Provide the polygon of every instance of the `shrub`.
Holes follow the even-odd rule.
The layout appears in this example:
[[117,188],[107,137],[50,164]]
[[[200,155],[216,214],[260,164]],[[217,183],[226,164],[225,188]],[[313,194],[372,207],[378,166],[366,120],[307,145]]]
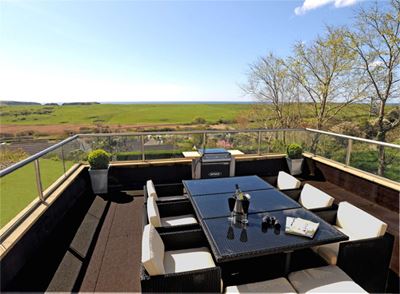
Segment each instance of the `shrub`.
[[101,149],[96,149],[98,150],[91,151],[88,156],[88,161],[92,169],[107,169],[108,167],[110,158],[110,154],[105,151]]
[[289,158],[294,159],[298,159],[302,158],[303,149],[302,148],[299,144],[292,143],[287,146],[287,154]]
[[196,117],[193,121],[194,124],[205,124],[206,122],[206,121],[204,118],[200,117]]

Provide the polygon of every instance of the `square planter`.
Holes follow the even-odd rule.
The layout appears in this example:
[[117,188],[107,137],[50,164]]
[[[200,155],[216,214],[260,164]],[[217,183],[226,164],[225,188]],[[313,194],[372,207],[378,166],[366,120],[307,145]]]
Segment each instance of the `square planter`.
[[106,169],[89,169],[89,174],[91,179],[92,189],[95,194],[104,194],[108,192],[108,173],[109,167]]
[[302,172],[302,164],[304,160],[303,158],[299,159],[294,159],[286,158],[286,159],[290,174],[293,175],[300,175]]

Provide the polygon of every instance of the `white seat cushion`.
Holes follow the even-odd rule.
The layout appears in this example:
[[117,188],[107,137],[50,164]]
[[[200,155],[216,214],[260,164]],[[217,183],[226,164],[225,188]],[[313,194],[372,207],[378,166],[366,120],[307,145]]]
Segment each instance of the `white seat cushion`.
[[164,255],[164,267],[166,273],[175,273],[184,272],[202,269],[215,267],[215,264],[211,255],[207,247],[201,247],[199,248],[195,248],[179,250],[170,251],[166,251]]
[[285,172],[281,171],[280,171],[278,175],[277,181],[277,185],[278,189],[282,190],[291,189],[296,189],[300,188],[301,184],[301,182],[291,175]]
[[158,200],[158,198],[153,181],[152,180],[148,180],[146,183],[146,186],[148,197],[154,197],[155,200]]
[[144,227],[142,238],[142,256],[141,261],[148,274],[152,276],[155,275],[160,275],[165,274],[164,263],[164,252],[165,248],[162,240],[155,228],[150,223]]
[[312,209],[328,207],[332,206],[334,199],[333,197],[309,184],[305,184],[301,192],[299,200],[300,204],[304,207],[308,209]]
[[295,272],[289,274],[288,279],[295,289],[300,293],[367,293],[344,272],[339,267],[332,265],[322,267],[303,270]]
[[161,226],[164,227],[168,227],[181,225],[196,224],[198,223],[194,215],[190,214],[185,215],[176,216],[161,218]]
[[155,199],[153,198],[155,197],[149,197],[147,203],[147,209],[148,219],[149,223],[153,225],[155,227],[160,227],[162,226],[159,212],[157,204]]
[[366,212],[347,202],[340,202],[338,209],[336,223],[337,226],[343,228],[347,235],[357,236],[357,239],[364,239],[378,237],[383,236],[385,233],[387,228],[387,224]]
[[226,288],[225,293],[249,293],[253,292],[268,293],[297,293],[296,291],[288,281],[286,278],[279,278],[270,280],[252,283],[235,286],[230,286]]

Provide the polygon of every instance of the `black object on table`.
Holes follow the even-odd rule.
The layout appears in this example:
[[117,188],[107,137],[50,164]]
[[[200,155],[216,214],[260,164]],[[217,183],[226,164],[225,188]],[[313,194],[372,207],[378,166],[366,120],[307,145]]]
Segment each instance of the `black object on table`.
[[238,184],[243,192],[258,190],[274,189],[274,187],[257,176],[242,176],[238,177],[234,177],[211,179],[187,180],[183,180],[183,184],[187,192],[193,197],[206,195],[211,194],[229,193],[233,194],[235,191],[235,185]]

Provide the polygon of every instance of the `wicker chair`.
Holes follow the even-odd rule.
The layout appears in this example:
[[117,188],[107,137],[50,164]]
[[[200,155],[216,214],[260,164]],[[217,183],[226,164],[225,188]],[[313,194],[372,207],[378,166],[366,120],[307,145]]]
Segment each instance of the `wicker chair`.
[[144,227],[142,243],[141,292],[221,292],[222,288],[221,271],[215,264],[211,254],[207,246],[207,242],[204,235],[200,229],[175,232],[163,233],[159,234],[155,228],[150,223]]
[[309,184],[306,183],[302,189],[295,189],[283,190],[282,192],[293,199],[297,201],[305,208],[314,212],[328,210],[337,210],[337,206],[334,202],[334,198],[326,193]]
[[157,202],[162,203],[160,202],[183,201],[188,201],[187,195],[183,195],[183,183],[166,184],[162,184],[155,186],[152,180],[148,180],[144,188],[144,194],[146,197],[146,199],[151,196],[154,197]]
[[347,202],[340,202],[337,210],[332,210],[322,211],[317,214],[325,220],[333,225],[345,234],[349,236],[349,241],[318,246],[312,249],[330,264],[337,265],[342,269],[356,282],[369,292],[384,292],[386,284],[394,240],[393,236],[386,232],[387,224],[364,211]]
[[143,219],[145,224],[151,223],[156,228],[158,232],[165,232],[181,230],[198,228],[199,226],[198,222],[194,214],[193,207],[189,201],[168,202],[162,203],[157,203],[154,197],[149,197],[147,201],[144,205],[143,211],[144,215]]
[[293,176],[285,172],[281,171],[280,171],[278,175],[277,181],[277,185],[278,189],[283,190],[296,189],[300,188],[301,184],[302,183]]

